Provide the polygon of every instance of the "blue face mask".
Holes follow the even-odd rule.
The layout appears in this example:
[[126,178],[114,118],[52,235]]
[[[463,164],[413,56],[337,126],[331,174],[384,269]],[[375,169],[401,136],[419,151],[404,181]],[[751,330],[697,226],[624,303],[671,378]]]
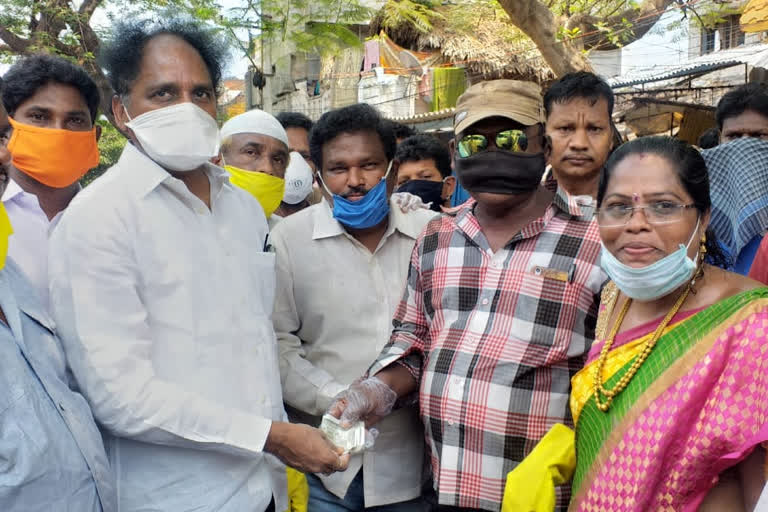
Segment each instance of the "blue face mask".
[[392,161],[390,161],[386,174],[377,185],[370,190],[360,199],[356,201],[351,201],[338,195],[331,193],[322,181],[323,187],[333,198],[333,216],[340,224],[353,229],[367,229],[378,225],[388,216],[390,208],[386,181],[392,166]]
[[677,289],[691,279],[697,266],[695,261],[688,256],[688,247],[697,233],[699,222],[699,220],[687,246],[680,244],[679,249],[650,265],[640,268],[631,267],[622,263],[603,246],[601,253],[601,266],[622,293],[635,300],[642,301],[651,301],[665,296]]

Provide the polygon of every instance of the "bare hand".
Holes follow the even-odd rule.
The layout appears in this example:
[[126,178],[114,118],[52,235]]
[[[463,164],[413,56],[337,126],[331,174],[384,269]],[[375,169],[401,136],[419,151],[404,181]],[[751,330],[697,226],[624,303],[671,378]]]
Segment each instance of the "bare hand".
[[332,444],[321,431],[308,425],[274,422],[270,430],[265,449],[277,457],[287,465],[305,473],[322,473],[327,475],[339,471],[346,471],[349,461],[349,455],[343,455],[343,449]]

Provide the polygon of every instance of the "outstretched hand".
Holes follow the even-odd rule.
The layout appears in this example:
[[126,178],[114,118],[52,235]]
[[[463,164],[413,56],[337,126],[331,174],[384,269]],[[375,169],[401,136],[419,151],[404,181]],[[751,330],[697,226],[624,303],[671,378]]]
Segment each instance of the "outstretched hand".
[[397,394],[386,384],[375,376],[370,378],[358,379],[349,388],[338,395],[329,409],[329,413],[340,420],[343,427],[348,428],[357,421],[363,420],[367,428],[373,425],[391,412],[397,399]]

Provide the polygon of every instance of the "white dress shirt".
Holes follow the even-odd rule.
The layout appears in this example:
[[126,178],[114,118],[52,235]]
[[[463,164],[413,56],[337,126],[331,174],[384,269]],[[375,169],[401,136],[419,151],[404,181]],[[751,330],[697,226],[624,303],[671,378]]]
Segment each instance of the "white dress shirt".
[[[283,219],[272,232],[271,239],[277,258],[277,295],[273,320],[279,344],[281,376],[285,401],[303,414],[300,420],[313,423],[327,409],[336,395],[364,373],[390,338],[392,315],[402,297],[415,240],[435,213],[429,210],[418,210],[403,214],[397,205],[391,204],[388,229],[373,253],[345,231],[334,218],[327,202],[323,201]],[[364,473],[365,505],[371,507],[404,501],[420,496],[423,455],[423,430],[415,406],[394,411],[375,426],[381,432],[372,450],[352,457],[347,471],[326,477],[319,475],[327,489],[339,497],[343,496],[362,466]]]
[[14,180],[10,180],[1,199],[8,214],[14,232],[9,239],[8,255],[21,269],[32,285],[45,309],[49,311],[48,288],[48,241],[49,231],[52,224],[40,206],[37,196],[24,191]]
[[263,512],[274,491],[278,510],[285,510],[285,469],[263,449],[272,421],[284,419],[275,338],[270,319],[274,300],[274,254],[264,253],[267,226],[261,206],[247,193],[231,185],[224,170],[209,164],[207,171],[211,186],[211,210],[180,182],[128,143],[118,163],[74,199],[51,236],[49,265],[52,308],[72,370],[97,419],[109,434],[106,445],[117,477],[120,512],[144,511]]

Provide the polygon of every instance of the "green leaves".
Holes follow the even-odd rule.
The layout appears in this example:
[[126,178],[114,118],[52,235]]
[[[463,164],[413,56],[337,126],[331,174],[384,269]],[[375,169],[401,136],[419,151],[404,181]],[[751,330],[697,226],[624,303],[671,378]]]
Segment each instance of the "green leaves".
[[110,167],[116,163],[120,156],[127,140],[118,131],[115,127],[105,120],[97,120],[97,124],[101,127],[101,135],[98,142],[100,158],[98,166],[86,173],[80,181],[81,185],[86,186],[106,171]]
[[431,2],[430,0],[388,0],[382,9],[383,15],[383,25],[385,29],[393,29],[404,23],[409,24],[418,31],[424,33],[431,31],[433,27],[432,22],[436,19],[444,19],[443,15],[433,9],[439,4]]
[[335,23],[319,22],[312,22],[307,24],[305,32],[296,32],[293,36],[294,42],[298,50],[323,55],[333,54],[344,48],[361,46],[362,44],[358,36],[353,32],[343,25]]
[[575,27],[571,29],[569,29],[564,26],[559,26],[556,33],[556,37],[558,41],[561,41],[575,39],[581,36],[582,31],[579,27]]

